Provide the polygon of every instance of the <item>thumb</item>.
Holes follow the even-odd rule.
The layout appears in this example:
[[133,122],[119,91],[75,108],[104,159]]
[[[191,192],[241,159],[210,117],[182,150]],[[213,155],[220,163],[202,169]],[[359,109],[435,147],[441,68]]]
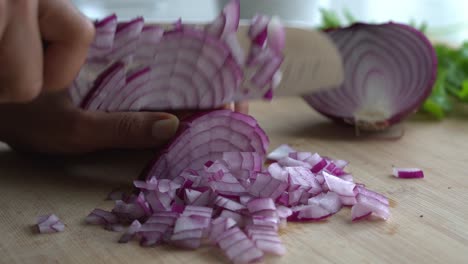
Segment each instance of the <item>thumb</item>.
[[94,150],[100,149],[133,148],[147,148],[160,146],[168,142],[176,133],[179,126],[179,121],[177,117],[168,113],[150,112],[120,112],[116,113],[94,112],[87,112],[88,117],[85,123],[84,134],[81,142],[89,146],[84,147]]

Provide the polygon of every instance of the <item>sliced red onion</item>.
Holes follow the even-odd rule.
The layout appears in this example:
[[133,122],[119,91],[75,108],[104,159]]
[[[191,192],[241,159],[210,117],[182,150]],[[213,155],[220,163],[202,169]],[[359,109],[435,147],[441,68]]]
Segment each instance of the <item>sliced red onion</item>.
[[65,228],[65,226],[63,222],[54,214],[50,214],[48,215],[43,215],[38,217],[37,220],[37,226],[40,234],[41,233],[50,233],[63,232]]
[[340,197],[337,193],[331,192],[327,192],[326,194],[318,195],[309,199],[308,202],[309,205],[317,205],[325,209],[332,214],[336,213],[342,208],[342,204],[340,198]]
[[305,100],[315,109],[326,116],[336,120],[355,125],[361,130],[382,130],[402,120],[417,109],[429,95],[436,77],[437,69],[436,55],[431,43],[424,34],[412,27],[398,23],[390,22],[381,24],[371,24],[357,23],[345,28],[331,30],[327,32],[343,56],[345,72],[345,79],[342,85],[333,89],[305,96]]
[[219,217],[224,218],[226,218],[234,220],[236,222],[237,226],[242,227],[245,225],[245,217],[239,213],[225,209],[226,210],[222,210],[219,216]]
[[264,15],[257,14],[252,18],[252,22],[250,27],[249,28],[248,35],[254,45],[262,46],[264,45],[267,38],[267,34],[268,34],[267,30],[269,22],[270,22],[270,18]]
[[198,190],[189,189],[185,189],[185,200],[186,204],[190,205],[199,206],[206,206],[213,203],[213,193],[209,190],[202,192],[196,191]]
[[246,209],[246,206],[243,205],[233,200],[220,196],[218,196],[215,200],[215,204],[220,207],[223,208],[233,211],[238,211]]
[[358,221],[366,218],[372,214],[372,210],[367,206],[362,204],[356,204],[351,208],[352,220],[353,221]]
[[126,243],[130,241],[140,229],[141,227],[141,223],[137,220],[136,220],[132,222],[132,223],[128,228],[126,232],[122,235],[118,242],[121,243]]
[[275,211],[276,209],[276,207],[274,201],[270,198],[259,198],[257,199],[252,199],[252,200],[248,202],[247,207],[250,213],[252,213],[252,214],[266,210],[270,210]]
[[397,177],[398,178],[408,179],[415,178],[424,178],[424,174],[422,170],[418,168],[393,168],[393,176]]
[[231,195],[240,196],[247,193],[247,191],[243,185],[230,173],[224,173],[221,171],[219,171],[221,177],[217,178],[213,178],[209,183],[212,189],[213,188],[218,193],[224,195]]
[[346,206],[352,206],[356,204],[357,202],[356,197],[354,196],[340,196],[340,200],[343,205]]
[[255,120],[249,116],[227,110],[218,110],[209,112],[185,122],[181,127],[185,128],[180,133],[161,155],[157,158],[147,174],[147,178],[154,176],[158,178],[166,177],[172,179],[180,175],[181,172],[188,168],[195,170],[199,170],[203,168],[205,162],[209,160],[220,160],[224,152],[234,151],[251,152],[255,152],[264,157],[268,144],[268,139],[264,131],[260,128]]
[[311,169],[311,165],[309,163],[291,158],[292,157],[285,157],[278,160],[278,164],[285,167],[299,167],[304,168]]
[[172,235],[170,239],[171,239],[171,243],[176,246],[184,248],[195,249],[201,246],[201,240],[203,236],[203,231],[201,230],[188,230],[190,231],[185,231],[178,233]]
[[327,210],[319,205],[313,204],[309,205],[302,205],[294,207],[291,208],[293,212],[291,216],[288,217],[288,221],[296,222],[313,221],[318,221],[323,220],[331,216],[333,214]]
[[225,162],[229,164],[230,171],[247,170],[257,172],[262,171],[263,161],[264,157],[255,152],[224,152],[222,158]]
[[247,236],[244,232],[237,227],[233,227],[222,234],[218,239],[218,243],[219,247],[223,250],[226,256],[234,263],[251,263],[259,261],[263,258],[263,254]]
[[137,197],[137,198],[127,203],[121,200],[115,201],[115,205],[113,209],[112,208],[112,213],[118,217],[120,222],[131,222],[137,219],[140,219],[146,216],[150,216],[152,212],[143,195],[141,192]]
[[291,214],[292,216],[292,210],[290,208],[283,206],[277,206],[277,212],[279,217],[282,218],[286,218],[290,216]]
[[296,152],[293,148],[286,144],[283,144],[279,146],[267,155],[267,159],[277,161],[285,157],[288,157],[289,154],[295,152]]
[[116,215],[110,212],[100,209],[96,208],[87,216],[85,220],[87,224],[101,225],[116,224],[118,223],[118,219]]
[[270,253],[276,255],[283,255],[287,252],[281,241],[277,233],[269,231],[265,231],[261,229],[256,229],[257,226],[253,225],[248,229],[248,234],[249,238],[253,241],[256,247],[266,253]]
[[368,189],[362,186],[357,186],[356,188],[357,192],[363,195],[371,197],[386,205],[389,205],[389,201],[388,198],[381,194]]
[[222,235],[225,231],[235,226],[236,226],[236,221],[231,218],[226,218],[221,216],[217,218],[213,220],[212,220],[211,224],[210,233],[208,238],[212,243],[216,243],[218,237]]
[[385,220],[389,218],[390,214],[389,209],[389,205],[381,202],[377,199],[373,198],[374,197],[364,195],[360,193],[356,196],[357,202],[354,206],[358,205],[366,208],[374,214],[379,217]]
[[96,36],[93,42],[90,46],[88,56],[89,59],[101,57],[105,56],[113,47],[115,34],[117,27],[117,15],[113,14],[103,19],[95,22],[95,26]]
[[342,196],[355,197],[356,193],[355,188],[356,188],[356,184],[351,182],[346,181],[339,178],[326,172],[322,172],[325,179],[325,181],[329,189],[334,192]]
[[312,194],[317,194],[321,192],[322,188],[319,183],[315,178],[315,175],[311,172],[309,168],[305,167],[285,167],[285,169],[289,174],[289,191],[292,191],[300,189],[306,190]]
[[255,180],[249,189],[249,193],[257,197],[269,197],[273,199],[277,199],[289,186],[287,173],[274,174],[276,175],[274,176],[267,173],[258,173]]
[[[174,109],[211,109],[236,100],[243,100],[251,98],[272,97],[272,89],[279,85],[281,78],[280,66],[283,60],[282,52],[284,45],[284,30],[280,22],[274,19],[268,25],[269,38],[265,47],[258,47],[258,51],[265,51],[264,61],[245,68],[246,55],[237,38],[240,15],[240,4],[238,0],[232,0],[225,7],[220,15],[211,23],[202,28],[183,24],[179,19],[170,29],[164,30],[157,25],[150,24],[146,25],[142,17],[119,23],[115,15],[96,23],[96,37],[87,60],[70,89],[73,102],[88,110],[117,111],[161,110]],[[118,71],[114,66],[118,62],[124,67]]]
[[268,47],[275,51],[279,53],[282,52],[285,46],[286,39],[286,35],[281,22],[279,18],[277,17],[272,17],[269,23],[268,22],[267,33],[267,41]]

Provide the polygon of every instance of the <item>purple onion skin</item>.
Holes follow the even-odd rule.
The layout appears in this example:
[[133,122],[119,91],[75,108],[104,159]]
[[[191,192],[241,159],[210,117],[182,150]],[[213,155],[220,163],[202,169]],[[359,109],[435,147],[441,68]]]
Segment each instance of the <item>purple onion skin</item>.
[[328,28],[321,31],[328,33],[334,32],[340,30],[359,30],[360,28],[372,26],[374,27],[393,26],[398,26],[416,35],[421,40],[423,45],[428,46],[431,54],[427,54],[430,58],[432,71],[427,85],[417,100],[412,104],[405,107],[405,109],[394,114],[387,119],[375,122],[370,122],[362,121],[358,122],[352,117],[343,117],[324,112],[308,102],[307,98],[315,96],[313,94],[301,96],[314,110],[315,110],[324,116],[340,124],[351,126],[355,126],[359,129],[365,131],[379,131],[387,129],[392,126],[403,121],[410,115],[418,111],[418,110],[424,102],[430,95],[437,77],[438,60],[437,59],[436,53],[430,40],[419,30],[409,25],[392,21],[384,23],[377,24],[357,22],[345,27]]

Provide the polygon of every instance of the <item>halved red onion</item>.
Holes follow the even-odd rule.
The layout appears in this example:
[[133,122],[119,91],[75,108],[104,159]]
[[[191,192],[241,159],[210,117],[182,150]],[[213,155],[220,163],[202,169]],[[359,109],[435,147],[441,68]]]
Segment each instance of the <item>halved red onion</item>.
[[393,176],[397,177],[398,178],[408,179],[415,178],[424,178],[424,174],[422,170],[418,168],[393,168]]
[[407,25],[391,22],[380,24],[371,24],[357,23],[345,28],[340,28],[327,31],[329,37],[333,40],[343,57],[345,72],[345,79],[343,84],[336,88],[308,95],[303,97],[309,105],[326,116],[336,120],[355,125],[358,129],[367,130],[382,130],[402,120],[417,109],[429,95],[436,77],[437,69],[437,61],[435,52],[431,43],[423,33]]
[[63,232],[65,228],[65,226],[63,222],[54,214],[50,214],[48,215],[42,215],[37,218],[37,222],[36,222],[38,229],[39,233],[52,233]]

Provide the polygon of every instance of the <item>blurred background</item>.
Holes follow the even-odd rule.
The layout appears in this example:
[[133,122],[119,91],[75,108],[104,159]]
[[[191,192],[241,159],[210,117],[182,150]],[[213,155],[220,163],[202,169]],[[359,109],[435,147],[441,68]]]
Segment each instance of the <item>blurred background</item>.
[[[412,21],[417,24],[426,23],[428,27],[427,32],[430,38],[455,44],[459,44],[468,38],[468,1],[463,0],[342,0],[241,0],[241,19],[249,19],[257,12],[278,16],[288,23],[294,25],[312,27],[319,25],[321,21],[320,8],[336,11],[342,18],[344,10],[348,10],[358,21],[371,22],[383,22],[391,20],[398,22],[408,23]],[[78,7],[83,12],[92,19],[101,18],[111,13],[116,13],[120,19],[130,19],[136,16],[142,16],[149,21],[171,21],[180,17],[189,22],[203,22],[213,19],[228,0],[86,0],[72,0]]]

